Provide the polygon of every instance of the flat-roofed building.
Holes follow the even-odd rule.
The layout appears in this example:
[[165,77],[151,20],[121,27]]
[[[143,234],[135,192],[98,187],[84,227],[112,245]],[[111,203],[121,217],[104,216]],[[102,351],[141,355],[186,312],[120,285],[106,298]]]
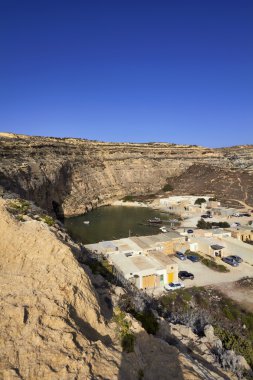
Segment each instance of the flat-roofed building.
[[133,237],[129,238],[145,251],[143,252],[147,252],[155,250],[161,251],[165,254],[171,254],[175,253],[176,249],[176,246],[180,243],[186,242],[185,241],[185,237],[176,232],[172,231],[174,232],[169,232],[161,234],[149,236],[135,237]]
[[232,237],[239,240],[244,241],[244,242],[250,240],[248,241],[253,241],[253,226],[239,226],[235,228],[228,228],[225,230],[230,231]]
[[[155,253],[143,254],[129,256],[121,252],[119,252],[109,256],[108,260],[112,264],[116,271],[138,288],[142,289],[151,288],[161,287],[170,282],[177,281],[178,279],[178,267],[176,263],[170,259],[166,261],[161,260],[161,257],[157,257],[157,250]],[[166,260],[166,256],[161,253],[159,255],[163,255]]]

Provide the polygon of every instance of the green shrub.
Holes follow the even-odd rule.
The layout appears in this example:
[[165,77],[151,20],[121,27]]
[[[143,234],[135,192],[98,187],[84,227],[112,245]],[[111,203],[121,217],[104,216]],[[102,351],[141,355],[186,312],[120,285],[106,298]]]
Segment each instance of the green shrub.
[[169,191],[173,191],[174,189],[172,185],[171,184],[167,184],[161,189],[165,192]]
[[123,202],[133,202],[135,198],[133,197],[135,196],[130,195],[128,195],[123,198],[122,199]]
[[114,321],[117,325],[118,333],[121,339],[121,343],[123,350],[124,351],[128,353],[133,352],[134,350],[135,337],[133,333],[130,331],[131,323],[132,322],[127,321],[126,318],[126,314],[117,307],[117,308],[114,309],[114,314],[113,319]]
[[198,221],[197,226],[200,229],[211,229],[212,227],[212,223],[208,222],[207,222],[203,219],[202,218]]
[[205,198],[197,198],[195,202],[195,205],[201,205],[202,203],[206,203],[206,202]]
[[228,331],[220,327],[215,327],[215,335],[217,335],[221,340],[224,348],[228,350],[234,350],[236,354],[244,356],[249,365],[253,368],[253,342],[246,338],[238,335],[231,331]]
[[198,221],[197,226],[198,228],[203,229],[211,229],[213,227],[225,228],[229,228],[230,226],[230,224],[226,222],[211,222],[211,223],[206,221],[202,218]]
[[151,334],[155,335],[157,332],[159,328],[159,324],[158,324],[157,320],[151,311],[147,310],[140,313],[138,313],[132,310],[132,314],[137,320],[141,322],[142,326],[146,331],[149,334]]
[[216,262],[212,260],[207,258],[203,258],[201,262],[209,268],[219,272],[223,272],[224,273],[229,272],[229,269],[225,266],[221,264],[217,264]]
[[54,220],[51,216],[45,215],[43,215],[40,217],[41,221],[45,222],[47,225],[52,226],[56,223],[55,222]]
[[17,199],[10,202],[8,206],[11,208],[23,213],[26,213],[29,208],[30,204],[29,202],[21,199]]
[[135,338],[134,334],[130,333],[126,333],[128,334],[123,335],[121,340],[121,344],[124,352],[130,353],[134,351]]

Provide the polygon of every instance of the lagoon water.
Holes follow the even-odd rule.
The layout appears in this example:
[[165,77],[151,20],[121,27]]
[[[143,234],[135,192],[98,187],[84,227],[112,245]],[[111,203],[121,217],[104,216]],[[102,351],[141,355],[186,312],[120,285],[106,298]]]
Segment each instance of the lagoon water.
[[[99,208],[89,213],[75,217],[65,219],[65,226],[72,237],[77,240],[85,244],[95,243],[104,240],[113,240],[128,237],[129,235],[133,236],[150,235],[160,233],[159,226],[150,226],[144,225],[149,218],[159,217],[163,220],[173,219],[174,215],[164,214],[150,208],[136,207],[112,206],[108,206]],[[85,221],[90,221],[89,225],[82,223]]]

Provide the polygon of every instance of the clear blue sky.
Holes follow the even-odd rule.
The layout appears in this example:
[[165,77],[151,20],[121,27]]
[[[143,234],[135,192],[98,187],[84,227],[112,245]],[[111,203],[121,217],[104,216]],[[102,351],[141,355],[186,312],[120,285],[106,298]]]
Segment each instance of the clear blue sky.
[[0,0],[0,130],[19,133],[64,137],[69,136],[110,141],[162,141],[217,146],[253,143],[253,0],[156,0],[151,1],[129,0],[60,0]]

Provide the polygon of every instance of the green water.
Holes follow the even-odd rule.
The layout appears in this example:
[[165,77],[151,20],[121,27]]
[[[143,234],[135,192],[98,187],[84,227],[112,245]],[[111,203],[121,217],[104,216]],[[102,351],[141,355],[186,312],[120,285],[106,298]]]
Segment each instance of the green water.
[[[129,230],[132,237],[135,236],[150,235],[160,233],[159,227],[142,225],[142,223],[146,223],[147,219],[157,217],[161,218],[163,220],[167,220],[175,218],[172,214],[165,214],[149,208],[116,206],[108,206],[99,208],[87,214],[65,219],[65,226],[72,237],[77,240],[85,244],[95,243],[104,240],[114,240],[129,236]],[[90,221],[89,225],[84,224],[83,221]]]

